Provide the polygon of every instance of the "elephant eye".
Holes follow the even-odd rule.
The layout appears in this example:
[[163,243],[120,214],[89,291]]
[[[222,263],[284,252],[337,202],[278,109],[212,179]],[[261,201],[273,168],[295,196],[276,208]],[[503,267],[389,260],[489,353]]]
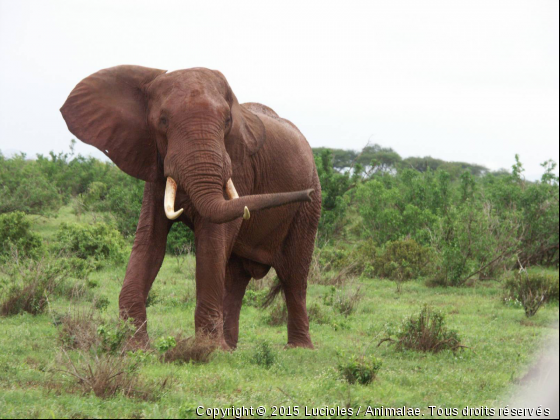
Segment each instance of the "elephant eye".
[[168,122],[167,118],[164,116],[163,115],[160,119],[160,124],[164,126],[167,126]]

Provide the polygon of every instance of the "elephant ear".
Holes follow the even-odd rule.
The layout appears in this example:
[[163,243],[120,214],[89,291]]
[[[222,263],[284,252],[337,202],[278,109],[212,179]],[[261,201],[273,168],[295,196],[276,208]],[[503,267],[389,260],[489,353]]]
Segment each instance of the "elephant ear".
[[239,104],[236,97],[232,93],[233,99],[231,109],[233,125],[225,141],[226,149],[232,161],[234,172],[236,167],[241,166],[246,158],[258,152],[264,143],[266,136],[264,124],[258,116],[250,110]]
[[165,73],[164,70],[135,66],[123,65],[102,70],[82,80],[72,91],[61,109],[62,115],[69,129],[78,139],[97,148],[107,155],[121,170],[134,177],[147,181],[155,181],[158,177],[157,150],[155,140],[149,131],[147,124],[147,103],[144,88],[158,76]]

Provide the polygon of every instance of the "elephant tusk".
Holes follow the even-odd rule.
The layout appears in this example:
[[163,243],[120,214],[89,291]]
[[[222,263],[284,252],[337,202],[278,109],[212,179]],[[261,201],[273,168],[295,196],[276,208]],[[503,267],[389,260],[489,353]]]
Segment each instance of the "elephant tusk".
[[239,196],[234,185],[232,179],[231,181],[231,177],[227,182],[226,187],[226,192],[230,200],[237,199],[239,198]]
[[[239,196],[234,185],[232,179],[231,181],[231,177],[227,182],[226,187],[226,192],[230,200],[237,199],[239,198]],[[250,214],[249,210],[247,206],[245,206],[244,209],[243,219],[245,220],[249,220],[250,218]]]
[[182,208],[175,212],[175,200],[176,196],[177,186],[176,182],[170,177],[168,176],[166,184],[164,200],[164,207],[165,213],[168,219],[173,220],[177,218],[183,213],[184,209]]

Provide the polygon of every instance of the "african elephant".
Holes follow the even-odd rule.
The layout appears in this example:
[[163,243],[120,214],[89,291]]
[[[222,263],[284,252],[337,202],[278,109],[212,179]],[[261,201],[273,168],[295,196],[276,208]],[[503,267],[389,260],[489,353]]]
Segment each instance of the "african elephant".
[[238,339],[240,310],[247,285],[251,278],[260,279],[274,266],[280,280],[288,310],[288,347],[312,347],[306,305],[307,279],[321,207],[321,190],[311,149],[305,138],[294,124],[280,117],[269,107],[255,103],[239,104],[225,77],[219,71],[197,68],[169,72],[151,68],[127,65],[104,69],[84,79],[73,90],[60,110],[69,129],[78,139],[99,149],[127,174],[146,181],[141,212],[135,238],[119,300],[121,316],[133,318],[139,329],[139,341],[147,345],[146,299],[164,258],[168,231],[174,222],[181,221],[194,230],[196,253],[196,295],[195,326],[196,336],[210,335],[217,345],[225,349],[235,349]]

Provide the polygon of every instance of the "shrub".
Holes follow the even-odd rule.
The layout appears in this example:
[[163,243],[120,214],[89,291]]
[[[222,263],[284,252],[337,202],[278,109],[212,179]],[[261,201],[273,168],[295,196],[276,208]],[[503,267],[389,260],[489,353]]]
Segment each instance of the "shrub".
[[367,385],[373,382],[382,366],[382,361],[374,356],[356,356],[354,355],[339,363],[337,369],[341,375],[348,383],[353,384],[358,383],[363,385]]
[[145,304],[146,308],[150,307],[160,302],[161,298],[159,292],[155,289],[152,288],[149,293]]
[[74,205],[76,214],[80,215],[85,212],[90,211],[96,210],[102,208],[101,202],[106,199],[108,191],[108,187],[105,183],[101,182],[92,182],[89,186],[86,192],[77,196]]
[[95,316],[95,312],[91,309],[86,310],[74,309],[74,312],[70,312],[63,316],[55,323],[59,325],[59,341],[65,349],[76,349],[88,351],[100,341],[100,338],[97,330],[100,321]]
[[323,303],[327,306],[332,307],[341,314],[347,317],[353,313],[363,296],[360,286],[353,290],[349,288],[341,290],[333,286],[331,288],[323,296]]
[[68,273],[68,268],[64,260],[48,259],[44,257],[39,260],[27,260],[23,263],[7,265],[4,269],[7,270],[9,279],[2,288],[2,295],[0,298],[0,315],[4,316],[15,315],[25,312],[35,315],[45,312],[49,296],[63,283]]
[[270,306],[269,314],[265,316],[265,321],[268,325],[272,326],[276,326],[283,325],[287,323],[288,317],[287,307],[285,301],[283,299],[274,301]]
[[262,307],[266,300],[269,293],[266,289],[256,290],[248,289],[245,293],[243,300],[243,305],[259,308]]
[[85,394],[91,392],[96,396],[100,398],[110,398],[120,392],[127,397],[134,397],[139,383],[138,374],[139,363],[130,358],[119,356],[104,354],[100,355],[83,352],[79,354],[80,358],[75,363],[65,351],[63,351],[65,358],[59,357],[59,364],[66,368],[62,372],[74,378]]
[[437,353],[443,350],[456,350],[463,347],[457,332],[447,329],[444,316],[441,312],[435,311],[426,304],[419,314],[411,317],[405,320],[396,334],[396,340],[390,337],[386,338],[379,343],[379,345],[386,341],[396,343],[397,350],[413,350],[427,352]]
[[253,355],[253,359],[254,363],[267,369],[269,369],[276,361],[277,356],[271,347],[268,342],[262,342],[257,345]]
[[60,352],[57,357],[57,364],[66,376],[72,378],[84,393],[91,393],[101,398],[108,398],[120,393],[127,397],[149,400],[157,399],[167,383],[167,378],[160,384],[147,383],[139,375],[139,368],[148,358],[150,354],[143,351],[129,352],[130,344],[135,338],[135,329],[130,321],[112,320],[100,324],[101,320],[96,316],[93,307],[86,310],[76,309],[66,315],[55,320],[55,324],[59,324],[59,340],[61,344]]
[[360,261],[356,255],[354,247],[346,246],[342,243],[337,243],[336,246],[325,245],[321,247],[316,246],[313,254],[308,277],[308,282],[312,284],[343,286],[352,275],[360,273]]
[[[191,242],[188,238],[179,240],[168,236],[167,248],[167,252],[175,257],[176,263],[175,272],[179,274],[185,274],[187,278],[195,279],[196,269],[196,259],[194,253],[194,238]],[[170,251],[170,246],[172,246],[172,251]],[[171,233],[174,228],[172,227]],[[176,223],[174,226],[179,224]]]
[[175,222],[172,226],[169,232],[167,239],[166,247],[167,253],[171,254],[175,256],[185,254],[187,249],[190,252],[194,251],[195,238],[194,237],[194,232],[183,223],[181,222]]
[[107,297],[101,296],[100,297],[96,297],[94,300],[94,307],[101,312],[106,311],[110,303],[109,299]]
[[124,262],[126,255],[126,245],[123,238],[117,230],[110,226],[104,223],[98,223],[90,225],[82,224],[73,224],[63,223],[57,233],[58,247],[62,250],[84,260],[93,259],[99,262],[106,260],[110,260],[116,263]]
[[101,324],[97,329],[97,333],[100,338],[100,342],[97,347],[99,353],[119,354],[123,354],[135,336],[136,330],[132,319],[123,320],[119,319],[117,321],[105,324]]
[[17,252],[18,256],[36,256],[42,245],[41,237],[37,234],[31,231],[31,224],[23,212],[14,212],[12,213],[0,214],[0,260],[10,257],[13,252]]
[[520,226],[519,214],[515,211],[505,212],[499,215],[493,205],[489,203],[466,201],[459,206],[451,209],[446,217],[442,218],[435,229],[432,244],[436,254],[435,284],[447,286],[461,286],[468,280],[477,275],[483,278],[489,278],[495,276],[508,265],[508,259],[515,255],[519,248],[520,244],[518,233]]
[[396,281],[400,290],[401,284],[406,281],[429,274],[431,270],[431,262],[433,257],[430,249],[422,246],[412,239],[407,239],[387,243],[381,253],[375,260],[373,264],[375,272],[378,276],[391,279]]
[[309,321],[320,325],[331,324],[331,318],[324,310],[322,306],[319,303],[315,302],[307,306],[307,310]]
[[322,206],[321,217],[319,222],[318,233],[319,242],[322,244],[326,243],[329,239],[339,233],[342,228],[344,219],[348,208],[348,200],[345,199],[345,194],[356,180],[351,177],[349,173],[340,173],[334,170],[333,163],[333,156],[331,151],[327,149],[321,152],[320,156],[315,157],[316,165],[321,186],[322,194]]
[[507,278],[504,287],[506,292],[505,301],[517,301],[521,303],[525,311],[527,317],[534,316],[545,303],[551,301],[558,301],[559,289],[559,277],[558,272],[551,273],[543,271],[530,271],[523,270]]
[[63,203],[56,188],[49,180],[47,176],[37,166],[35,161],[29,160],[22,154],[9,159],[5,159],[0,153],[0,213],[16,212],[23,212],[29,214],[50,214],[58,210]]
[[158,351],[162,353],[164,353],[176,347],[177,343],[176,339],[172,336],[167,336],[169,337],[163,337],[156,341],[155,346]]
[[116,224],[118,231],[125,237],[129,237],[135,234],[139,218],[142,205],[144,186],[144,182],[131,177],[127,176],[121,180],[122,185],[112,185],[106,195],[105,199],[101,201],[95,206],[95,210],[108,212]]

